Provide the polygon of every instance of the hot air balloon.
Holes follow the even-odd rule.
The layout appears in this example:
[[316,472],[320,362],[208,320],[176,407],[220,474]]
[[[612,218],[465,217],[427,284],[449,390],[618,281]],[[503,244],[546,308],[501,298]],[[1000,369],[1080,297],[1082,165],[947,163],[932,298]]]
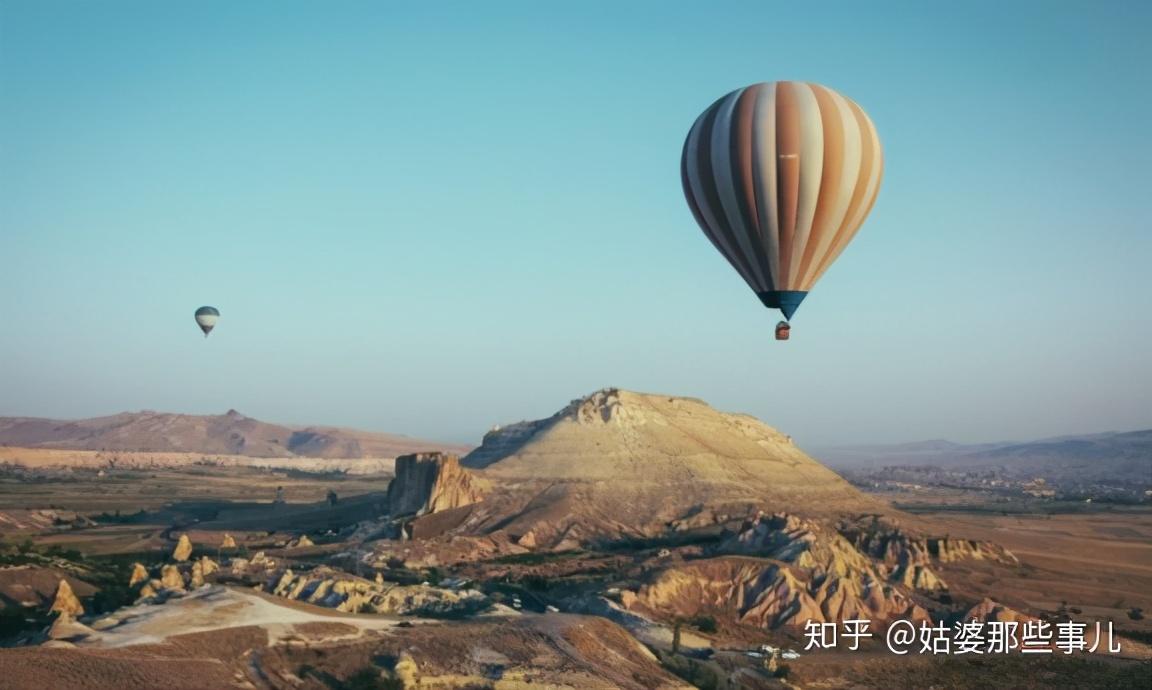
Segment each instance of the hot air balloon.
[[813,83],[784,81],[756,84],[730,92],[703,112],[690,130],[683,149],[681,168],[683,189],[692,212],[706,236],[750,286],[766,307],[779,309],[789,321],[809,291],[855,235],[876,200],[883,169],[881,145],[872,121],[856,103],[828,88]]
[[195,315],[196,322],[203,332],[206,338],[218,321],[219,313],[216,308],[209,306],[204,306],[196,310]]

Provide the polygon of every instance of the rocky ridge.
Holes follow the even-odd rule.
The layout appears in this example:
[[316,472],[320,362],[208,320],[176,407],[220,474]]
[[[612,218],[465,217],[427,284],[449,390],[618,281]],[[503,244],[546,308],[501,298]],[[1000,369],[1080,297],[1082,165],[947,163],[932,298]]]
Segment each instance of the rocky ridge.
[[[830,622],[851,618],[929,620],[928,611],[915,601],[914,595],[948,588],[933,568],[940,564],[968,559],[991,560],[1014,566],[1016,557],[998,545],[975,541],[914,537],[900,529],[894,521],[868,519],[841,525],[844,534],[828,524],[787,514],[757,515],[696,559],[664,568],[637,590],[623,592],[622,604],[633,611],[688,617],[708,611],[725,613],[740,622],[769,628],[804,625],[807,621]],[[974,614],[983,616],[984,610],[974,609]]]
[[[172,598],[177,598],[215,582],[219,574],[225,574],[233,581],[239,581],[276,596],[351,613],[365,612],[396,615],[417,615],[429,617],[464,616],[490,607],[493,603],[479,591],[433,587],[427,584],[414,586],[385,582],[378,574],[375,582],[355,577],[341,570],[325,566],[295,571],[260,552],[250,559],[236,557],[226,560],[223,566],[206,556],[193,560],[180,560],[175,557],[191,554],[192,544],[188,540],[186,549],[178,547],[171,563],[160,564],[151,569],[140,563],[134,563],[128,584],[137,594],[137,603],[161,604]],[[286,545],[288,550],[312,545],[305,534]],[[70,607],[69,600],[58,595],[57,600],[64,607]],[[63,581],[61,591],[72,592]],[[182,545],[187,538],[185,534],[180,541]]]
[[322,426],[294,427],[264,422],[232,410],[222,415],[188,415],[152,411],[126,412],[111,416],[78,420],[61,420],[19,417],[0,417],[0,446],[67,449],[74,450],[220,454],[271,458],[292,456],[315,458],[391,458],[401,454],[424,450],[464,450],[465,447],[391,434]]
[[1018,560],[1011,552],[994,543],[948,537],[932,537],[907,533],[893,518],[878,516],[866,516],[853,521],[840,522],[839,531],[862,553],[883,563],[892,573],[892,580],[910,587],[929,590],[948,587],[931,569],[932,563],[947,563],[965,560],[983,560],[1009,565],[1018,565]]
[[372,613],[396,615],[415,615],[429,617],[464,616],[487,608],[492,604],[487,597],[475,590],[455,590],[424,585],[407,586],[381,581],[374,582],[351,576],[342,571],[323,567],[297,574],[290,569],[284,571],[268,589],[273,595],[352,613]]

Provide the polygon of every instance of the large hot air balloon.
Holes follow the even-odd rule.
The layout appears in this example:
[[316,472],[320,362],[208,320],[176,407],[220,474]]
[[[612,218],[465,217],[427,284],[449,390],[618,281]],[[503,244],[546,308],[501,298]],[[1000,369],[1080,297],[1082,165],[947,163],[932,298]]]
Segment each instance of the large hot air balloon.
[[876,200],[883,169],[881,146],[873,123],[856,103],[826,87],[806,82],[760,83],[731,92],[711,105],[695,122],[684,145],[681,167],[683,188],[691,210],[705,234],[768,308],[779,308],[786,319],[791,319],[804,297],[855,235]]
[[216,308],[209,306],[204,306],[196,310],[195,315],[196,322],[203,332],[206,338],[218,321],[219,313]]

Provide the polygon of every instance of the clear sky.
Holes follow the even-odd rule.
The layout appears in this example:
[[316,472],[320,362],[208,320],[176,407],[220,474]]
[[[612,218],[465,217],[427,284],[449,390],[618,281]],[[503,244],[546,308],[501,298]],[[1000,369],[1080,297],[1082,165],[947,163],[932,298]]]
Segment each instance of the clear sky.
[[[948,438],[965,442],[1152,427],[1152,127],[1152,3],[1142,2],[396,2],[78,2],[1,0],[0,25],[0,415],[79,417],[142,409],[218,414],[232,408],[271,422],[335,424],[473,442],[493,424],[548,415],[572,399],[606,386],[701,397],[721,409],[749,412],[810,445]],[[854,242],[804,301],[788,344],[773,341],[776,313],[767,311],[697,229],[681,193],[678,166],[683,137],[701,110],[732,88],[778,78],[820,82],[856,100],[874,119],[885,147],[886,174],[875,209]],[[220,325],[206,341],[191,318],[203,303],[220,308]]]

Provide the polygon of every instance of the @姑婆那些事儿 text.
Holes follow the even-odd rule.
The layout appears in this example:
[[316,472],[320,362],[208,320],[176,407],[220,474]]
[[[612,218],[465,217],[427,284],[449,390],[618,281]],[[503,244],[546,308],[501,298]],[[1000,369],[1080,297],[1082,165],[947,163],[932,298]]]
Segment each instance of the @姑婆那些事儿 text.
[[973,654],[981,655],[1008,654],[1014,652],[1029,654],[1119,653],[1121,648],[1113,633],[1113,622],[1088,624],[1072,621],[1051,622],[1040,620],[1014,621],[959,621],[950,626],[925,620],[918,623],[905,619],[892,620],[882,634],[872,629],[872,620],[852,619],[840,623],[809,621],[805,624],[806,651],[840,649],[859,650],[862,640],[882,638],[889,651],[898,655],[914,654],[950,655]]

